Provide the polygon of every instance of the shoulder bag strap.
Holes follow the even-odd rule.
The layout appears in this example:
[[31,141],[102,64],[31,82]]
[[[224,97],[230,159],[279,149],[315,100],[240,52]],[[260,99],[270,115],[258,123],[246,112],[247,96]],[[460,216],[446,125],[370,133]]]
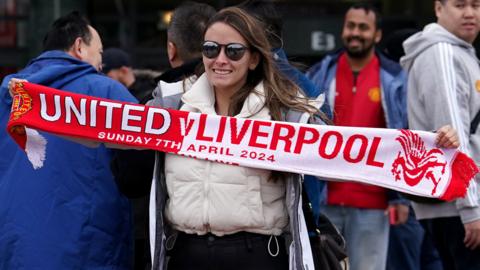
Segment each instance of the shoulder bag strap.
[[470,128],[470,134],[475,134],[478,126],[480,122],[480,110],[475,116],[471,123]]

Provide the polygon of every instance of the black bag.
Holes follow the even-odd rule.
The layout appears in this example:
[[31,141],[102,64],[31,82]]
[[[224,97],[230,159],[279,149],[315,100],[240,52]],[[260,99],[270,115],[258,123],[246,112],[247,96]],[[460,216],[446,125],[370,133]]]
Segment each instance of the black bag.
[[315,223],[312,208],[304,188],[303,187],[302,203],[305,220],[309,234],[310,243],[314,262],[315,270],[341,270],[347,268],[342,268],[341,262],[347,257],[345,240],[333,223],[324,215],[320,214],[318,221],[318,225]]
[[[433,198],[418,196],[406,193],[402,193],[402,196],[414,202],[426,204],[436,204],[443,203],[446,201],[435,198]],[[480,110],[475,116],[470,125],[470,134],[475,134],[480,122]]]

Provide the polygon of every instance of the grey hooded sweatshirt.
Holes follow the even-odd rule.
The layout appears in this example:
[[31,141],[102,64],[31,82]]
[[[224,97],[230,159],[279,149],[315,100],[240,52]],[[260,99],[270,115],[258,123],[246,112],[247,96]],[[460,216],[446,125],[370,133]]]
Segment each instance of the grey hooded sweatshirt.
[[[470,123],[480,109],[480,70],[479,63],[472,45],[460,39],[435,22],[426,26],[423,31],[412,36],[403,43],[406,55],[401,59],[401,65],[408,73],[408,88],[407,95],[409,128],[419,130],[435,130],[446,124],[452,125],[458,132],[461,146],[460,150],[466,153],[476,161],[477,165],[480,161],[480,129],[474,134],[470,134]],[[467,223],[480,219],[480,208],[479,204],[480,196],[477,186],[480,178],[478,175],[475,180],[471,182],[466,197],[452,202],[437,204],[413,204],[418,219],[460,216],[463,223]]]

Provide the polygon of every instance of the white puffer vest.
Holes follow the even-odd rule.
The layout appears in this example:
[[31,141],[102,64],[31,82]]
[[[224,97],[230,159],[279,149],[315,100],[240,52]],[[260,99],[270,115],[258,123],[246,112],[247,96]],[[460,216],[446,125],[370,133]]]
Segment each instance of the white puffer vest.
[[[288,215],[285,203],[285,182],[280,180],[274,182],[269,179],[271,171],[229,165],[168,154],[165,161],[165,172],[169,198],[166,205],[165,215],[172,227],[178,230],[188,233],[205,234],[209,232],[219,236],[244,231],[263,234],[280,235],[288,224]],[[204,73],[182,97],[183,105],[180,110],[210,114],[216,114],[214,93]],[[261,82],[247,98],[240,113],[234,117],[271,120],[268,109],[264,107],[264,89]]]

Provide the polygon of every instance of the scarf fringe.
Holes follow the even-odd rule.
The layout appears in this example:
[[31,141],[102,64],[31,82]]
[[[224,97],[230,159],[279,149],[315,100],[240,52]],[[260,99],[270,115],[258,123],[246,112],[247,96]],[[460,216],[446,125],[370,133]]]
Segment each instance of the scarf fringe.
[[25,128],[27,136],[25,151],[27,155],[28,159],[33,165],[34,169],[38,169],[42,167],[46,157],[46,146],[47,142],[46,138],[42,136],[39,132],[33,129]]
[[479,172],[479,168],[477,166],[474,161],[465,154],[461,152],[458,152],[453,161],[452,166],[452,178],[445,192],[440,199],[450,201],[454,199],[458,199],[460,197],[464,197],[467,191],[470,182],[475,175]]

